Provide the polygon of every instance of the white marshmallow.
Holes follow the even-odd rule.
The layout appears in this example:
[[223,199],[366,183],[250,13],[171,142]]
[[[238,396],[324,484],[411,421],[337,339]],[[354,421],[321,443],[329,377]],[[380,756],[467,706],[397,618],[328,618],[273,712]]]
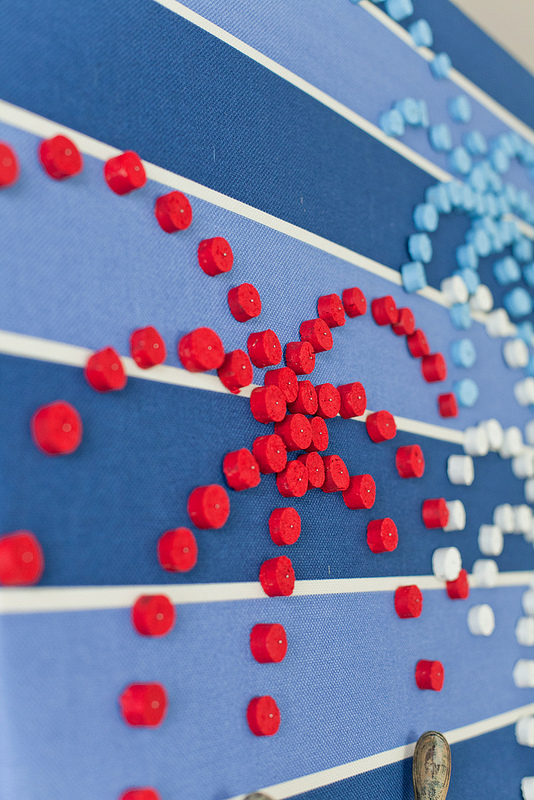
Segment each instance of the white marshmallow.
[[478,426],[476,427],[469,427],[464,430],[464,440],[463,447],[466,454],[473,456],[485,456],[489,451],[489,440],[485,428]]
[[487,556],[500,556],[503,550],[504,540],[503,533],[499,527],[495,525],[484,524],[479,527],[478,540],[478,546],[481,552]]
[[495,619],[493,610],[488,604],[482,604],[473,606],[469,609],[467,619],[468,628],[473,635],[489,636],[493,633],[495,626]]
[[438,580],[452,581],[457,579],[462,567],[461,555],[459,551],[456,547],[446,547],[437,549],[433,552],[432,559],[432,567],[433,573]]
[[523,380],[516,382],[513,389],[514,395],[519,405],[526,406],[534,404],[534,377],[528,377]]
[[472,573],[475,585],[492,588],[496,584],[498,573],[498,567],[495,561],[488,559],[479,559],[474,562]]
[[478,425],[484,429],[488,437],[489,447],[490,451],[499,451],[502,446],[504,438],[504,431],[497,419],[494,418],[484,421]]
[[521,782],[521,788],[523,800],[534,800],[534,777],[524,777]]
[[486,326],[486,330],[489,336],[494,338],[507,336],[509,334],[511,325],[507,312],[504,308],[499,308],[487,314],[485,322]]
[[513,675],[514,683],[519,688],[534,688],[534,660],[520,659],[514,664]]
[[511,465],[514,476],[520,479],[525,479],[534,477],[534,457],[532,453],[525,450],[524,452],[512,458]]
[[476,289],[470,300],[471,309],[475,311],[490,312],[494,305],[494,301],[492,293],[488,286],[483,284],[479,284]]
[[530,616],[526,616],[524,617],[520,617],[515,628],[515,633],[518,644],[525,646],[534,646],[534,617]]
[[533,516],[532,511],[529,506],[524,504],[513,507],[514,515],[514,533],[521,534],[529,534],[532,523]]
[[534,747],[534,716],[527,716],[529,717],[524,717],[518,720],[515,726],[515,734],[518,744],[530,747]]
[[502,458],[510,458],[520,454],[524,447],[522,432],[517,426],[512,426],[504,430],[503,441],[502,447],[500,449],[499,453]]
[[467,287],[463,279],[458,275],[454,275],[441,281],[440,288],[441,291],[450,304],[462,303],[462,304],[467,302],[469,295]]
[[494,507],[493,518],[494,524],[500,528],[503,533],[513,533],[515,526],[515,516],[513,508],[510,504],[507,503]]
[[465,529],[466,521],[466,514],[464,504],[459,500],[455,500],[451,501],[446,501],[446,505],[449,512],[449,519],[443,530],[448,532],[453,531],[461,531]]
[[522,368],[527,365],[529,358],[529,352],[528,347],[522,339],[517,338],[506,341],[503,346],[503,359],[510,368]]
[[529,504],[534,504],[534,479],[526,480],[524,488],[525,492],[525,498]]
[[450,483],[458,485],[472,485],[474,478],[474,464],[471,456],[467,455],[454,455],[449,456],[447,464],[447,473]]
[[524,592],[522,596],[522,605],[524,613],[528,615],[534,615],[534,588],[530,588]]

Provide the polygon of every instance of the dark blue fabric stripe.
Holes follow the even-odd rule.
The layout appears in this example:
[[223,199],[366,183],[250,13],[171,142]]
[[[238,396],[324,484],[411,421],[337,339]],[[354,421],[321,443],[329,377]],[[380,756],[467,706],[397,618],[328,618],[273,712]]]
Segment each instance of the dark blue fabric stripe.
[[[186,511],[187,496],[196,485],[224,481],[221,466],[225,452],[251,445],[255,437],[273,430],[253,420],[246,399],[130,378],[125,391],[101,396],[86,386],[80,369],[4,356],[0,358],[0,532],[29,527],[43,543],[47,564],[44,585],[187,583],[257,580],[262,561],[284,553],[291,557],[298,579],[430,574],[432,551],[439,546],[459,546],[467,569],[480,554],[476,543],[479,524],[490,522],[494,505],[502,502],[523,503],[523,483],[513,476],[509,463],[494,454],[476,461],[473,486],[452,486],[445,475],[448,454],[462,451],[459,446],[399,432],[394,440],[377,445],[370,442],[363,424],[338,418],[329,423],[331,453],[338,453],[346,462],[350,474],[372,473],[377,485],[377,501],[371,511],[348,511],[340,495],[313,491],[293,503],[302,516],[303,532],[297,543],[283,550],[271,543],[267,519],[274,508],[293,504],[278,493],[273,476],[265,476],[257,489],[238,493],[231,491],[231,516],[221,531],[198,531],[199,559],[196,569],[185,575],[168,574],[160,568],[156,558],[156,540],[167,529],[190,524]],[[61,398],[73,403],[81,414],[85,428],[83,443],[75,455],[51,458],[38,452],[29,436],[29,419],[39,405]],[[465,502],[468,524],[464,532],[426,531],[420,518],[423,499],[441,496]],[[372,555],[365,541],[368,520],[392,516],[399,529],[399,547],[391,554]],[[422,480],[401,480],[394,465],[397,446],[420,443],[427,462]],[[533,547],[520,536],[509,535],[498,563],[502,571],[534,567]]]
[[413,0],[415,15],[403,23],[407,27],[415,18],[425,18],[433,28],[434,42],[433,48],[435,52],[447,52],[452,60],[453,66],[496,100],[530,126],[534,128],[534,105],[533,76],[454,5],[448,0]]
[[74,4],[66,0],[42,0],[39,15],[29,0],[4,7],[0,35],[0,88],[2,98],[121,148],[135,149],[144,158],[394,267],[406,261],[405,242],[412,210],[431,181],[426,174],[342,118],[244,55],[154,2],[143,0],[119,0],[115,4],[97,0]]

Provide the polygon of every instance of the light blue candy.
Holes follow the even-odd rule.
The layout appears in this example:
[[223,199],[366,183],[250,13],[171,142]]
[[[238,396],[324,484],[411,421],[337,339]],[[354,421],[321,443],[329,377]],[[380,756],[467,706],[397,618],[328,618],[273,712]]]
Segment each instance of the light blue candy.
[[439,221],[439,215],[435,206],[430,203],[421,203],[416,206],[413,213],[413,218],[415,226],[418,231],[424,231],[433,232],[437,229]]
[[409,236],[408,241],[408,251],[413,261],[420,261],[425,264],[429,263],[431,261],[433,252],[431,240],[426,233],[417,233]]
[[473,221],[473,228],[477,229],[482,229],[490,236],[494,235],[498,228],[497,223],[487,213],[483,216]]
[[485,201],[483,195],[477,192],[475,194],[475,202],[473,210],[473,216],[480,216],[484,214],[485,208]]
[[524,214],[528,207],[530,202],[530,198],[529,194],[527,190],[522,190],[518,192],[517,208],[520,213]]
[[433,204],[437,209],[439,213],[446,214],[450,213],[452,208],[451,202],[445,185],[441,183],[427,188],[425,195],[426,201]]
[[447,104],[450,117],[457,123],[467,123],[471,120],[472,112],[471,105],[468,99],[465,95],[460,95],[450,99]]
[[417,126],[420,125],[421,119],[421,108],[419,102],[412,98],[406,98],[395,103],[394,108],[398,110],[402,115],[405,122],[413,126]]
[[477,164],[473,166],[468,179],[469,184],[478,192],[482,193],[487,190],[488,183],[485,171],[481,164]]
[[532,322],[527,320],[517,324],[516,329],[516,333],[517,337],[521,338],[526,344],[530,346],[532,342],[534,334],[534,326]]
[[521,279],[521,270],[516,260],[510,256],[506,256],[493,264],[493,273],[496,280],[501,286],[507,285],[515,282]]
[[490,165],[490,169],[487,170],[488,189],[494,193],[498,193],[502,191],[503,187],[503,183],[502,178]]
[[505,151],[501,148],[496,148],[491,151],[490,156],[490,160],[493,167],[497,173],[502,174],[506,173],[509,169],[510,165],[510,160],[508,156]]
[[534,166],[534,145],[523,141],[522,151],[518,154],[521,161],[525,166]]
[[503,296],[503,303],[510,316],[514,319],[529,315],[532,312],[533,306],[531,297],[527,290],[518,286]]
[[492,236],[490,238],[492,249],[492,253],[497,254],[502,253],[505,248],[505,246],[499,231],[498,231]]
[[401,268],[401,275],[404,288],[406,292],[411,293],[415,292],[427,286],[426,274],[424,266],[421,262],[415,261],[404,264]]
[[445,53],[441,53],[436,55],[430,63],[430,69],[435,79],[443,79],[447,78],[452,67],[452,63],[450,57]]
[[465,378],[461,380],[453,383],[453,388],[460,406],[470,408],[475,404],[479,396],[479,389],[477,384],[472,378]]
[[470,328],[472,324],[472,320],[470,308],[468,303],[464,303],[462,304],[454,304],[449,310],[449,315],[452,323],[455,328],[463,330],[466,330]]
[[501,217],[504,215],[509,214],[511,210],[510,205],[505,195],[506,194],[499,194],[496,198],[497,205],[498,209],[498,216]]
[[521,262],[527,262],[532,260],[534,254],[532,241],[526,237],[522,237],[513,244],[512,249],[513,254],[516,259]]
[[472,228],[467,231],[466,236],[467,241],[473,245],[477,253],[481,257],[485,257],[489,255],[492,249],[492,246],[490,238],[485,230]]
[[529,286],[534,287],[534,262],[528,264],[523,267],[523,276],[525,281]]
[[515,156],[519,156],[523,151],[524,142],[520,135],[514,131],[510,131],[507,135],[508,140],[513,151]]
[[502,219],[496,224],[498,224],[500,236],[504,246],[509,246],[514,239],[514,232],[512,220]]
[[486,140],[483,134],[477,130],[472,130],[464,133],[462,139],[463,144],[470,154],[476,156],[487,154],[488,148]]
[[507,183],[503,190],[507,200],[512,208],[516,207],[518,196],[517,189],[513,184]]
[[380,128],[389,136],[398,137],[402,136],[404,134],[405,130],[404,120],[402,114],[395,108],[381,114],[379,121]]
[[525,369],[526,374],[529,376],[534,377],[534,354],[532,354],[529,359],[529,361],[526,368]]
[[476,350],[474,344],[470,339],[464,338],[451,343],[451,357],[453,362],[457,367],[466,368],[472,367],[476,361]]
[[415,12],[411,0],[386,0],[386,11],[389,16],[398,22],[403,20],[410,16]]
[[451,181],[445,184],[444,184],[447,190],[451,204],[453,208],[461,208],[462,206],[464,194],[462,184],[456,181]]
[[424,128],[428,128],[430,123],[429,116],[428,108],[426,102],[423,100],[418,100],[419,103],[421,119],[419,127]]
[[488,192],[485,196],[485,200],[487,213],[489,217],[496,218],[498,215],[498,205],[496,197],[492,192]]
[[463,244],[456,248],[456,259],[458,266],[462,269],[466,269],[475,270],[478,266],[478,262],[479,260],[477,252],[472,244]]
[[515,149],[514,142],[507,133],[503,133],[494,138],[491,143],[492,149],[497,148],[502,149],[509,158],[513,158],[515,155]]
[[463,269],[458,269],[453,272],[453,275],[457,275],[461,277],[466,285],[467,288],[470,295],[474,294],[478,285],[480,284],[480,278],[476,270],[468,268],[461,268]]
[[462,206],[461,206],[466,213],[470,213],[474,210],[476,202],[475,194],[470,186],[465,183],[462,188],[463,189]]
[[409,32],[416,46],[432,47],[433,41],[433,35],[431,27],[427,21],[423,19],[419,19],[411,24],[408,29]]
[[441,124],[430,126],[428,129],[428,139],[433,150],[440,152],[449,152],[452,148],[452,136],[450,130],[446,124],[440,123]]
[[453,149],[449,154],[448,161],[450,168],[455,172],[461,175],[468,175],[471,170],[472,162],[470,155],[464,147],[458,146]]

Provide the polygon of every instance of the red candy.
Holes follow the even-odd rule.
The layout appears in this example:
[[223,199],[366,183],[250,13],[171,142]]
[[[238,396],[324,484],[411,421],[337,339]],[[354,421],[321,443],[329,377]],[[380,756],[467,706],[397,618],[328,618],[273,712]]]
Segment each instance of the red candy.
[[286,414],[286,402],[281,390],[276,386],[268,386],[264,387],[257,387],[251,392],[250,403],[251,413],[257,421],[266,424],[283,420]]
[[342,300],[345,312],[351,318],[366,314],[367,308],[367,301],[362,291],[356,287],[345,289],[342,294]]
[[287,639],[285,630],[283,626],[279,624],[257,624],[252,628],[250,636],[250,646],[251,652],[255,660],[260,663],[280,663],[284,658],[287,651]]
[[291,507],[280,508],[274,509],[269,518],[269,530],[272,541],[279,546],[294,544],[298,539],[301,533],[301,518],[297,511]]
[[247,709],[247,719],[249,727],[252,733],[257,736],[270,736],[276,734],[280,725],[280,712],[273,698],[269,696],[254,697],[250,702]]
[[419,617],[422,611],[423,600],[423,596],[417,585],[406,586],[398,587],[395,593],[394,603],[397,615],[401,618],[415,618]]
[[415,330],[415,319],[412,311],[408,307],[404,308],[398,309],[398,321],[392,325],[392,330],[397,336],[408,335],[412,335]]
[[406,340],[410,354],[415,358],[420,358],[429,354],[430,352],[430,348],[425,334],[421,329],[417,329],[410,335],[408,335]]
[[314,416],[310,421],[312,432],[312,440],[310,445],[307,449],[307,452],[319,451],[323,451],[328,448],[329,440],[329,436],[327,426],[325,421],[322,417]]
[[440,416],[445,418],[450,417],[458,417],[458,403],[455,395],[452,393],[446,393],[438,396],[438,407]]
[[192,372],[201,372],[220,368],[224,361],[225,355],[223,345],[218,335],[211,329],[206,327],[202,327],[192,331],[181,338],[178,345],[178,355],[181,362],[185,369]]
[[253,444],[252,452],[259,466],[260,471],[264,474],[269,474],[281,472],[285,467],[287,463],[287,452],[284,443],[279,435],[274,434],[257,437]]
[[6,143],[0,142],[0,189],[11,185],[15,183],[19,176],[19,165],[17,157],[14,150]]
[[388,411],[382,410],[369,415],[366,420],[366,428],[369,436],[373,442],[377,443],[395,438],[396,432],[396,424],[392,415]]
[[230,503],[228,495],[225,489],[221,486],[217,484],[211,484],[206,486],[198,487],[193,490],[188,499],[187,510],[191,520],[195,526],[201,529],[218,529],[224,526],[228,518],[230,511]]
[[311,425],[308,419],[301,414],[296,414],[292,415],[287,415],[284,420],[275,424],[275,433],[281,437],[288,451],[304,450],[310,446],[312,439],[312,432]]
[[40,579],[44,570],[44,556],[39,542],[32,532],[24,530],[19,530],[0,537],[0,586],[20,586],[36,584]]
[[265,561],[261,566],[259,576],[260,583],[265,593],[269,596],[289,596],[293,593],[295,581],[295,576],[291,561],[287,556],[280,556]]
[[129,685],[120,696],[119,703],[123,718],[130,726],[157,727],[162,723],[167,709],[167,695],[164,687],[158,683],[139,683]]
[[308,484],[313,488],[320,488],[323,486],[325,479],[325,466],[322,457],[317,452],[313,451],[314,452],[299,456],[297,460],[301,461],[306,467],[308,474]]
[[321,490],[326,493],[330,493],[338,491],[344,491],[348,489],[350,481],[348,469],[342,459],[337,454],[323,457],[325,472],[325,479]]
[[281,390],[287,403],[293,403],[297,398],[299,388],[297,378],[293,370],[288,367],[282,367],[274,370],[270,370],[265,373],[264,382],[265,386],[270,385],[275,385]]
[[463,569],[462,568],[457,579],[453,581],[446,581],[446,590],[450,599],[467,599],[470,593],[467,570]]
[[313,370],[315,366],[315,352],[312,345],[305,340],[304,342],[291,342],[286,345],[285,352],[285,357],[286,363],[297,375],[310,374]]
[[330,294],[318,298],[318,316],[331,328],[345,325],[345,315],[343,305],[341,300],[337,294]]
[[371,305],[371,311],[374,321],[380,326],[397,324],[398,319],[398,310],[395,301],[392,296],[387,295],[383,297],[373,299]]
[[138,366],[143,369],[147,369],[160,364],[166,359],[166,346],[159,332],[153,326],[148,327],[136,330],[131,334],[130,341],[130,348],[132,357]]
[[352,510],[359,509],[369,509],[373,507],[376,497],[376,486],[374,480],[371,475],[367,474],[350,476],[349,485],[347,489],[343,491],[343,499],[347,507]]
[[145,185],[146,181],[146,173],[140,158],[134,151],[126,151],[125,152],[108,160],[104,166],[104,177],[110,189],[118,195],[123,195],[128,193]]
[[308,473],[306,468],[299,460],[294,460],[289,462],[284,470],[277,474],[276,482],[278,490],[283,497],[301,497],[305,495],[308,487]]
[[421,364],[422,374],[426,382],[437,382],[445,380],[447,376],[447,368],[445,360],[441,353],[435,353],[437,354],[427,355],[422,357]]
[[241,491],[255,487],[260,483],[261,477],[259,465],[251,452],[245,448],[240,449],[226,454],[223,461],[223,471],[229,486],[236,491]]
[[241,389],[251,384],[253,379],[253,370],[252,365],[248,356],[243,350],[235,350],[226,354],[222,365],[218,368],[217,373],[219,378],[223,384],[231,393],[238,394]]
[[214,237],[214,238],[202,240],[199,244],[197,253],[199,266],[208,276],[214,276],[231,271],[233,264],[233,252],[228,242],[223,237]]
[[322,352],[330,350],[333,345],[333,338],[329,327],[323,319],[313,319],[301,323],[299,332],[301,341],[307,341],[312,345],[314,352]]
[[340,393],[331,383],[325,383],[315,387],[316,389],[318,401],[318,408],[317,415],[326,419],[334,418],[340,412],[341,400]]
[[136,601],[132,608],[132,622],[136,631],[142,635],[152,637],[161,637],[166,635],[171,631],[174,626],[176,617],[175,608],[167,596],[163,595],[141,595]]
[[308,415],[314,414],[317,412],[318,402],[316,390],[311,381],[308,380],[298,381],[297,396],[294,402],[288,404],[288,410],[292,413],[300,413]]
[[282,358],[282,350],[280,342],[274,331],[268,329],[264,331],[253,333],[248,337],[247,344],[249,355],[253,364],[259,368],[278,365]]
[[397,449],[395,462],[398,473],[401,478],[420,478],[424,474],[425,464],[423,453],[419,445],[412,445],[410,446],[402,446]]
[[168,234],[187,229],[190,225],[192,221],[192,208],[186,196],[180,192],[173,191],[157,198],[154,212],[157,220],[161,228]]
[[388,518],[373,520],[368,523],[367,530],[367,542],[370,549],[374,554],[386,552],[390,552],[396,549],[398,542],[398,535],[397,528],[392,519]]
[[83,428],[81,418],[76,409],[70,404],[64,401],[56,401],[39,408],[32,417],[30,427],[33,441],[40,450],[50,455],[65,455],[74,452],[79,446],[82,440]]
[[416,683],[419,689],[428,690],[441,691],[444,681],[444,669],[442,663],[438,661],[419,660],[416,666],[415,675]]
[[88,360],[84,372],[85,377],[90,386],[99,392],[104,393],[110,391],[118,391],[124,389],[127,382],[127,377],[119,355],[112,347],[108,347],[94,353]]
[[422,506],[422,517],[424,525],[429,529],[440,528],[444,528],[447,524],[449,520],[449,512],[444,498],[425,499]]
[[158,560],[163,569],[170,572],[189,572],[197,564],[198,550],[197,544],[194,534],[187,528],[182,527],[165,532],[158,541],[157,548],[157,554]]
[[49,176],[56,180],[63,180],[73,176],[81,172],[83,168],[83,159],[76,145],[69,139],[61,134],[50,139],[41,141],[38,152],[39,158],[43,167]]
[[337,387],[340,397],[340,407],[339,412],[342,418],[346,419],[358,416],[362,416],[366,409],[366,393],[362,384],[358,382],[348,384]]
[[240,322],[245,322],[260,315],[262,308],[261,299],[258,291],[251,283],[244,283],[229,290],[228,295],[228,303],[230,311],[234,318]]
[[142,788],[137,788],[131,789],[122,794],[119,800],[161,800],[161,796],[154,788],[148,787],[144,787]]

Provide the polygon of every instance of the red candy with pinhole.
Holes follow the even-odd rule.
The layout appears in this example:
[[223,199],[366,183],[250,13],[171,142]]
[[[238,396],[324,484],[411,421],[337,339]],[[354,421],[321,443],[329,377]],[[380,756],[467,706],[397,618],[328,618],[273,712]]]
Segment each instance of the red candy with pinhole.
[[217,484],[210,484],[210,485],[198,487],[193,490],[188,498],[187,509],[190,518],[194,525],[201,529],[218,529],[224,526],[228,518],[230,511],[230,503],[228,495],[225,489],[221,486]]
[[215,331],[205,326],[192,331],[181,338],[178,345],[178,356],[185,369],[192,372],[202,372],[220,368],[224,361],[225,356],[223,344]]
[[396,424],[392,415],[388,411],[382,410],[369,415],[366,420],[366,428],[369,436],[373,442],[377,443],[392,439],[396,436]]
[[333,339],[331,331],[329,327],[324,320],[319,318],[302,322],[299,330],[301,341],[306,341],[311,344],[315,352],[324,352],[330,350],[333,345]]
[[345,312],[351,318],[357,317],[365,314],[367,310],[367,301],[362,291],[356,287],[344,289],[342,296],[342,301]]
[[277,705],[273,698],[269,696],[254,697],[250,702],[247,709],[247,719],[249,727],[252,733],[257,736],[271,736],[277,733],[280,725],[280,713]]
[[444,681],[444,671],[443,664],[439,661],[421,660],[417,662],[415,674],[416,683],[419,689],[426,690],[441,691]]
[[20,170],[19,167],[18,159],[14,150],[6,143],[0,141],[0,188],[5,188],[15,183],[18,179]]
[[398,587],[395,593],[394,604],[397,615],[401,618],[417,618],[421,615],[423,603],[423,596],[419,588],[415,585],[404,586]]
[[341,404],[341,398],[340,393],[337,388],[330,383],[325,383],[315,387],[316,389],[318,401],[318,406],[317,415],[326,419],[334,418],[339,413]]
[[298,382],[297,396],[293,403],[288,404],[288,410],[292,413],[301,413],[307,415],[311,415],[316,414],[318,407],[318,400],[316,390],[310,380],[303,380]]
[[186,196],[180,192],[173,191],[157,198],[155,206],[155,216],[161,228],[169,234],[186,229],[191,225],[193,215],[191,206]]
[[103,393],[111,391],[118,391],[123,390],[127,382],[127,377],[119,355],[113,347],[108,347],[94,353],[88,360],[84,372],[85,377],[89,385],[97,391]]
[[32,417],[30,427],[33,441],[40,450],[48,455],[65,455],[73,453],[81,444],[83,432],[83,427],[81,418],[75,407],[64,401],[56,401],[39,408]]
[[166,595],[142,595],[137,599],[132,608],[132,622],[135,629],[140,635],[151,637],[161,637],[167,635],[172,629],[175,623],[176,615],[174,606]]
[[347,419],[354,417],[358,417],[363,415],[366,409],[367,402],[365,389],[362,384],[358,382],[342,385],[337,387],[340,397],[340,404],[339,413],[342,418]]
[[289,596],[293,593],[295,581],[295,576],[291,561],[287,556],[280,556],[267,560],[261,565],[259,577],[262,588],[267,595],[272,597],[279,596]]
[[166,359],[166,346],[159,332],[152,325],[144,328],[135,330],[131,335],[130,340],[130,347],[132,358],[140,368],[147,369],[160,364]]
[[286,414],[286,402],[281,390],[276,386],[273,385],[264,387],[257,387],[252,391],[250,399],[250,406],[251,412],[255,419],[260,422],[266,424],[283,420]]
[[285,350],[285,358],[287,366],[291,368],[297,375],[309,374],[315,369],[315,352],[312,345],[305,340],[304,342],[291,342],[286,345]]
[[438,398],[438,407],[440,416],[444,418],[453,417],[457,417],[459,411],[456,397],[453,392],[439,395]]
[[458,578],[452,581],[446,581],[446,590],[450,599],[468,599],[470,591],[467,570],[462,569],[459,574]]
[[140,157],[134,151],[126,151],[121,154],[108,160],[104,166],[104,177],[109,187],[115,194],[124,195],[142,187],[146,182],[146,173]]
[[423,356],[421,360],[421,368],[424,379],[428,382],[440,382],[446,379],[447,375],[447,368],[445,359],[441,353],[436,353]]
[[269,528],[271,539],[276,545],[281,546],[294,544],[298,539],[301,533],[301,518],[297,511],[292,507],[276,508],[272,512],[269,519]]
[[330,328],[342,326],[345,324],[345,314],[342,302],[340,298],[337,294],[330,294],[318,298],[318,315],[328,326]]
[[221,274],[228,272],[232,269],[233,263],[233,252],[227,240],[222,237],[215,237],[208,239],[202,240],[199,244],[197,252],[198,262],[200,267],[204,273],[212,277]]
[[323,451],[328,448],[329,440],[329,435],[327,426],[325,421],[322,417],[316,416],[311,418],[310,423],[312,431],[312,440],[310,445],[307,449],[307,452],[319,451]]
[[299,460],[294,460],[289,462],[284,470],[277,474],[276,482],[278,490],[282,496],[290,498],[291,497],[299,498],[304,496],[308,488],[308,473],[306,468]]
[[260,471],[264,474],[269,474],[281,472],[285,467],[287,463],[287,451],[284,443],[280,436],[276,434],[271,434],[265,436],[257,437],[253,444],[252,452],[259,466]]
[[227,298],[230,311],[236,321],[245,322],[260,315],[262,308],[261,298],[257,289],[251,283],[243,283],[229,290]]
[[398,473],[401,478],[421,478],[424,473],[425,466],[424,456],[420,445],[410,445],[397,448],[395,463]]
[[279,624],[257,624],[251,629],[250,640],[250,646],[251,652],[255,660],[259,663],[279,663],[284,659],[287,651],[287,639],[285,630],[283,626]]
[[352,510],[361,509],[369,509],[373,507],[376,497],[376,487],[375,482],[371,475],[367,474],[350,476],[348,489],[343,491],[343,499],[347,507]]
[[252,362],[256,367],[260,368],[278,365],[282,358],[282,350],[280,342],[274,331],[267,329],[267,330],[250,334],[247,341],[247,347],[250,358]]
[[236,491],[242,491],[256,487],[260,483],[261,479],[260,469],[258,464],[252,453],[246,448],[241,449],[226,454],[223,461],[223,471],[226,479],[229,486]]
[[312,431],[310,422],[304,415],[300,414],[286,415],[284,420],[275,424],[275,433],[279,435],[283,441],[286,448],[289,451],[305,450],[310,446],[312,439]]
[[69,139],[61,134],[50,139],[42,141],[39,147],[39,158],[43,167],[49,176],[55,180],[63,180],[71,177],[81,172],[83,168],[83,159],[76,145]]
[[222,365],[218,368],[217,373],[219,378],[225,387],[233,394],[238,394],[241,389],[251,385],[253,378],[253,369],[248,354],[241,350],[235,350],[226,354]]
[[32,532],[25,530],[19,530],[0,537],[0,586],[23,586],[36,584],[42,576],[44,569],[44,556],[40,543]]
[[322,488],[322,492],[329,493],[348,490],[350,482],[350,478],[348,470],[343,460],[337,455],[323,456],[323,460],[325,471],[325,479]]
[[297,397],[299,388],[296,375],[293,370],[288,367],[282,367],[274,370],[270,370],[265,373],[264,382],[265,385],[275,385],[281,390],[287,403],[293,403]]
[[197,564],[198,550],[197,543],[194,534],[187,528],[182,527],[165,532],[158,541],[157,548],[157,554],[158,560],[163,569],[169,572],[189,572]]
[[425,333],[420,329],[416,329],[412,334],[407,336],[406,340],[410,354],[415,358],[420,358],[429,354],[430,353],[430,349]]
[[320,488],[323,486],[325,479],[325,467],[323,459],[318,452],[315,451],[299,456],[297,460],[301,461],[306,467],[308,474],[308,486],[312,488]]
[[398,320],[398,310],[394,298],[391,296],[387,295],[383,297],[373,299],[371,305],[371,313],[376,324],[383,326],[396,324]]
[[367,530],[367,542],[371,551],[376,554],[386,552],[390,552],[396,549],[398,542],[398,536],[397,527],[391,518],[384,518],[383,519],[373,520],[368,523]]
[[396,323],[392,324],[392,330],[397,336],[408,335],[412,335],[415,330],[415,319],[413,313],[408,307],[398,309],[398,319]]
[[168,702],[165,689],[160,683],[140,683],[129,685],[121,695],[119,699],[120,710],[125,721],[131,726],[156,727],[161,724],[166,714]]
[[447,524],[449,520],[449,512],[444,498],[434,498],[430,499],[426,499],[422,505],[422,517],[425,527],[429,529],[440,528],[444,528]]

